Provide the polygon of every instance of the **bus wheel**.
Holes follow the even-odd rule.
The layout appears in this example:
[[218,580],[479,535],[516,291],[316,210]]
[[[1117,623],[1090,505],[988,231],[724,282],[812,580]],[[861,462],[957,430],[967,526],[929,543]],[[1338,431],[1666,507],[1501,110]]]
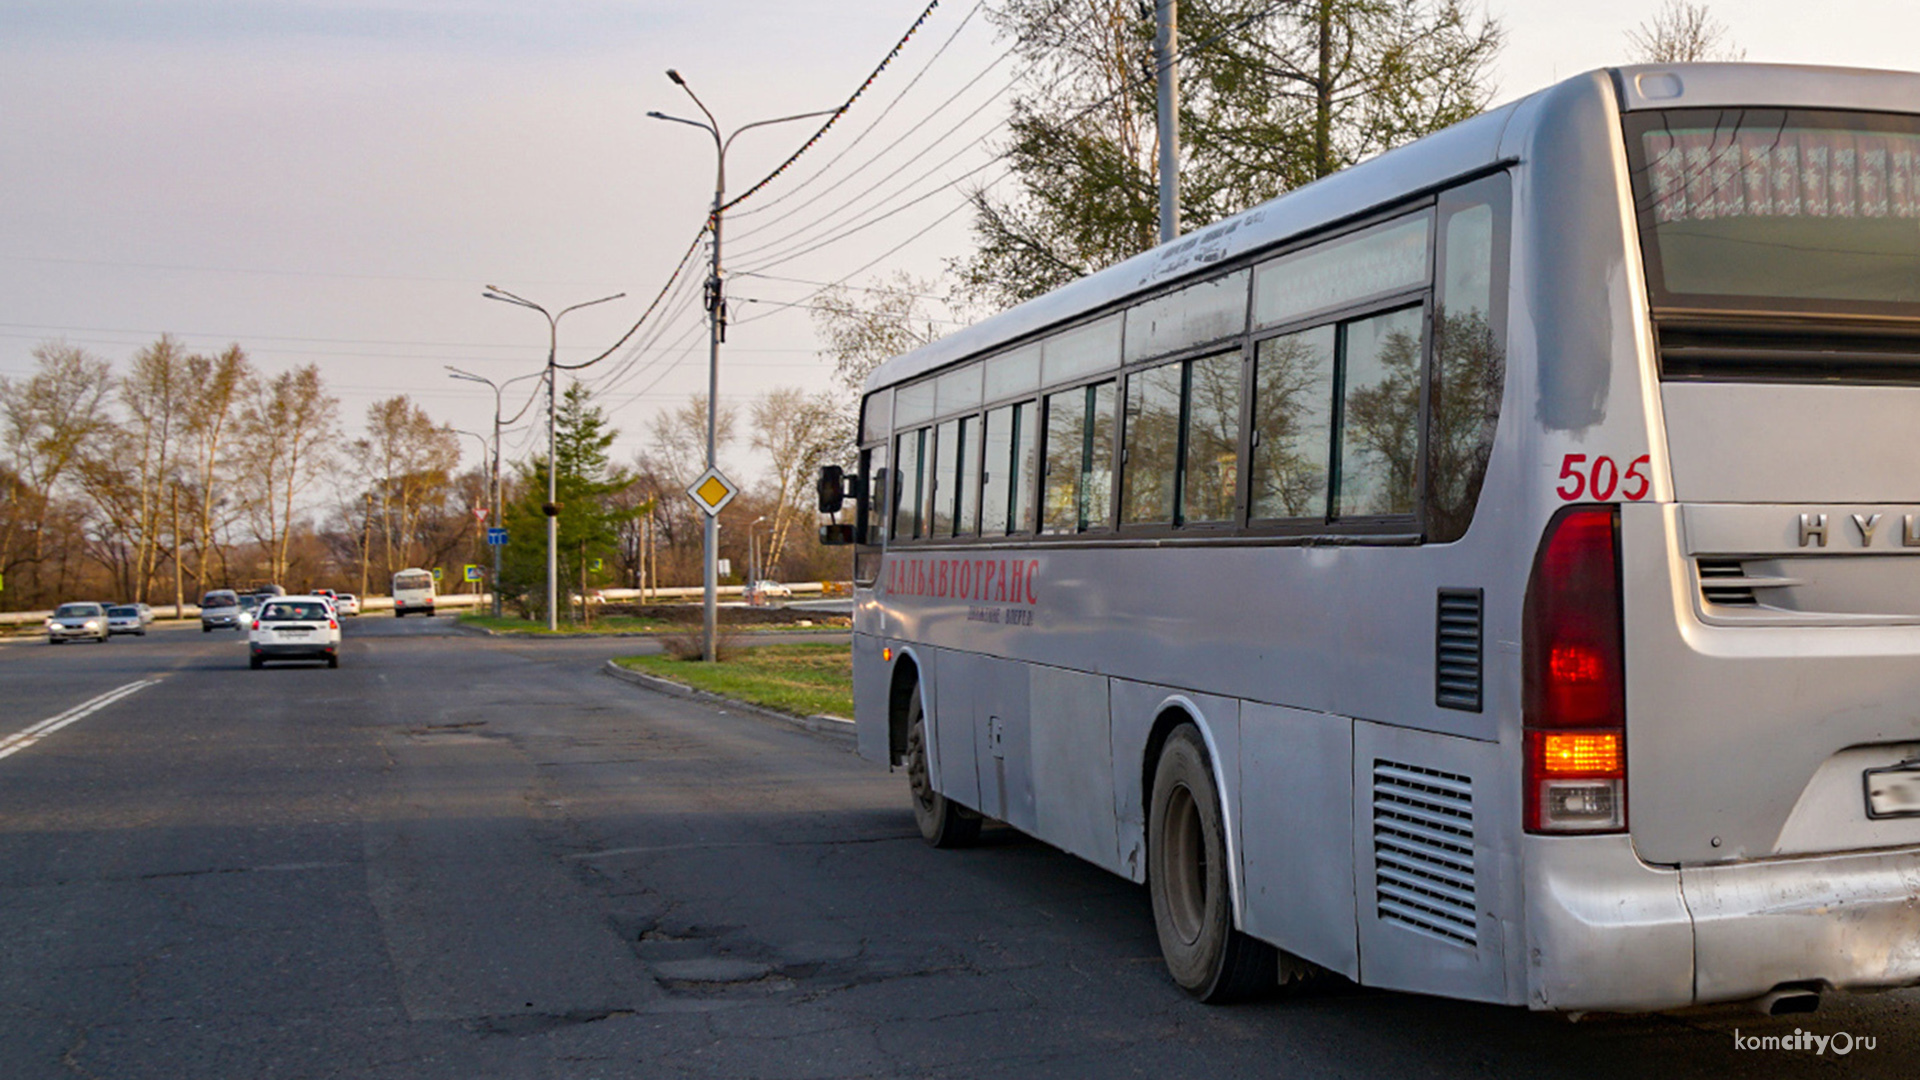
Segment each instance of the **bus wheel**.
[[932,788],[928,766],[926,725],[917,687],[912,696],[908,717],[907,762],[914,816],[924,839],[935,848],[967,847],[977,839],[981,826],[979,815],[951,801]]
[[1194,725],[1184,723],[1169,736],[1155,770],[1149,821],[1149,887],[1157,933],[1167,967],[1175,982],[1197,999],[1211,1004],[1233,1000],[1275,987],[1278,981],[1277,950],[1232,928],[1226,847],[1218,797],[1203,740]]

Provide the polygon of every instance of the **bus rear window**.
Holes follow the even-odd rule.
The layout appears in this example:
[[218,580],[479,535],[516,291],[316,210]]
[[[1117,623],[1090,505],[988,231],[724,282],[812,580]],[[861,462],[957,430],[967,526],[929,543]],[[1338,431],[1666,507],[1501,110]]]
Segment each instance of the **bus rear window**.
[[1920,116],[1769,109],[1712,109],[1638,113],[1627,117],[1627,134],[1647,276],[1655,308],[1920,316]]

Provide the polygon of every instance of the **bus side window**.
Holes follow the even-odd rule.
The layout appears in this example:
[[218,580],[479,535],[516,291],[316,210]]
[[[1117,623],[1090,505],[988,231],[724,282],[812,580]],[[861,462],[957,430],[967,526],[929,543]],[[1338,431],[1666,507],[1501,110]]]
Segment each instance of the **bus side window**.
[[1408,307],[1344,323],[1341,327],[1341,407],[1338,419],[1340,431],[1335,469],[1334,517],[1368,517],[1414,514],[1420,443],[1420,393],[1423,308]]
[[897,471],[894,478],[894,489],[891,503],[895,512],[892,536],[896,539],[910,539],[920,535],[918,513],[921,506],[921,448],[925,435],[925,429],[903,433],[897,437],[896,451]]
[[1109,527],[1112,522],[1111,494],[1113,481],[1116,390],[1112,380],[1048,395],[1042,531],[1051,534],[1072,533]]
[[1185,450],[1180,481],[1180,519],[1182,523],[1220,523],[1234,521],[1239,465],[1239,434],[1243,368],[1242,353],[1237,350],[1187,362],[1186,397],[1183,421]]
[[1442,195],[1434,358],[1429,389],[1427,533],[1431,542],[1452,542],[1464,535],[1474,513],[1494,440],[1505,379],[1504,318],[1507,176],[1500,174]]
[[960,455],[959,420],[948,420],[935,428],[935,447],[932,455],[933,465],[930,476],[926,535],[935,538],[951,537],[954,533],[954,516]]
[[1131,375],[1127,381],[1125,428],[1126,459],[1124,464],[1121,520],[1128,524],[1173,522],[1175,480],[1179,444],[1182,364],[1168,364]]
[[1260,341],[1256,350],[1253,447],[1250,464],[1251,520],[1298,519],[1325,520],[1327,507],[1334,376],[1335,330],[1331,324]]
[[958,446],[959,452],[957,502],[954,533],[959,536],[976,535],[979,505],[978,462],[980,455],[980,418],[976,415],[961,417],[958,423]]

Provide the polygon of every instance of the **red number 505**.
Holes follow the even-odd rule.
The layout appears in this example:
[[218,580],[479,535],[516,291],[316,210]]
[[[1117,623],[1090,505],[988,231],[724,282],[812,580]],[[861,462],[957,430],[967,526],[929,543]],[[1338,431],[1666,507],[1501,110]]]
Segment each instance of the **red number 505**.
[[1633,460],[1623,474],[1613,459],[1607,456],[1598,456],[1589,463],[1586,454],[1567,454],[1563,459],[1559,477],[1563,482],[1555,491],[1565,501],[1578,501],[1584,498],[1602,502],[1612,500],[1616,494],[1629,501],[1637,501],[1646,497],[1650,489],[1650,478],[1645,470],[1649,463],[1649,455],[1641,455]]

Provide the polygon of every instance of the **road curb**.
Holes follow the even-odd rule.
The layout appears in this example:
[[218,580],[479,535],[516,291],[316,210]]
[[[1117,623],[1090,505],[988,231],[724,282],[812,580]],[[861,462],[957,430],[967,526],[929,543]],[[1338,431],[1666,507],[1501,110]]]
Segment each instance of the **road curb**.
[[661,677],[625,668],[609,659],[602,669],[604,673],[616,679],[660,693],[719,705],[796,727],[852,747],[855,742],[855,726],[852,720],[820,714],[802,717],[705,691]]

